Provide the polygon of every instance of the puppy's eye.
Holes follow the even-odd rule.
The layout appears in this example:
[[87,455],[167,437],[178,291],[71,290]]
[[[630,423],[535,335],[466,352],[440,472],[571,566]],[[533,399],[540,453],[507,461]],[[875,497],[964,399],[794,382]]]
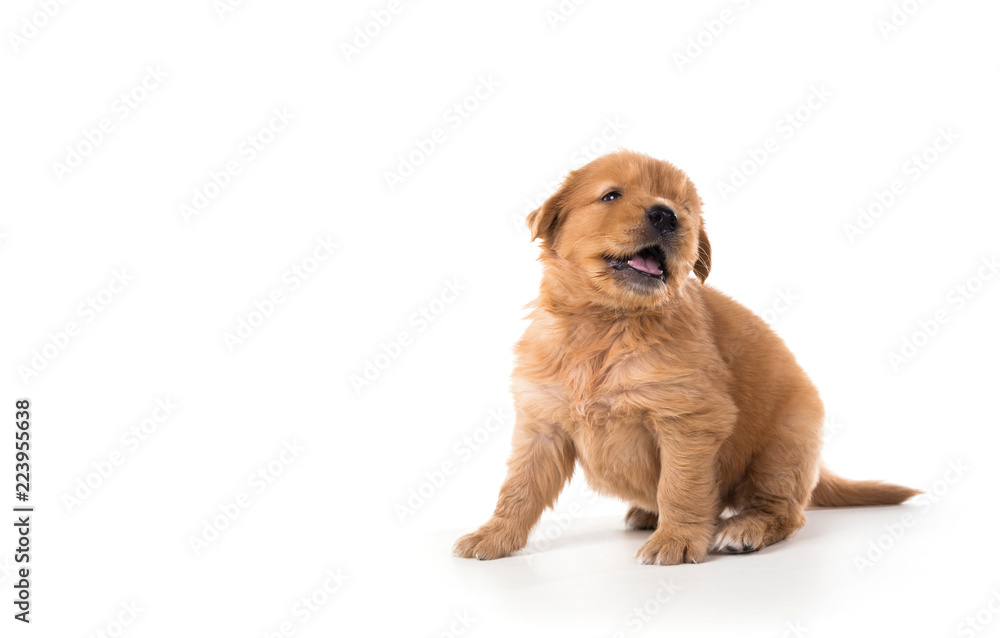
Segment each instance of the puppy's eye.
[[613,201],[623,196],[619,191],[612,191],[602,196],[602,201],[607,202]]

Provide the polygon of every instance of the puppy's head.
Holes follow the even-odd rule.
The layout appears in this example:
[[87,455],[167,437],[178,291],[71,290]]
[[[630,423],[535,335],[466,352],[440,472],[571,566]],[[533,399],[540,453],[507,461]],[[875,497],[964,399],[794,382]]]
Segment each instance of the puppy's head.
[[533,239],[542,239],[544,269],[543,292],[570,303],[636,310],[657,308],[682,295],[692,272],[703,282],[710,272],[711,249],[702,221],[700,197],[687,176],[671,164],[636,152],[620,151],[602,157],[570,173],[558,191],[526,218]]

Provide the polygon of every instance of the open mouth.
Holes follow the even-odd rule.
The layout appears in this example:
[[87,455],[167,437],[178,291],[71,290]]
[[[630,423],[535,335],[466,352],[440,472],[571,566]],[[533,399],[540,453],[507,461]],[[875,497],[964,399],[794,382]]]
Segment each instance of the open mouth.
[[662,248],[658,245],[651,245],[630,256],[621,258],[615,257],[606,258],[609,265],[613,270],[638,273],[644,276],[662,281],[666,280],[666,257]]

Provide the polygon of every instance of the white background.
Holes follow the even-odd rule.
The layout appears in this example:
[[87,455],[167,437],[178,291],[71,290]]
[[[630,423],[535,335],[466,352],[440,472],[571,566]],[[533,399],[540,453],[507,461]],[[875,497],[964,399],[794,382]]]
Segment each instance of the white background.
[[[388,3],[246,2],[221,16],[213,2],[69,2],[47,19],[39,2],[5,2],[3,14],[0,256],[4,411],[13,418],[15,398],[31,397],[33,427],[32,625],[13,621],[14,605],[4,602],[4,635],[274,636],[285,622],[295,635],[690,635],[992,635],[1000,632],[1000,560],[996,551],[998,280],[982,261],[997,257],[998,7],[990,2],[867,2],[563,3],[534,3],[406,2],[363,48],[344,50]],[[632,557],[649,533],[623,531],[624,504],[588,495],[579,475],[521,554],[489,564],[450,557],[451,543],[489,517],[503,473],[511,429],[508,383],[514,345],[541,272],[520,220],[574,166],[620,145],[679,164],[700,188],[715,254],[710,283],[766,316],[822,390],[829,416],[825,460],[845,477],[890,479],[934,494],[902,507],[814,511],[798,536],[750,556],[715,556],[698,566],[643,568]],[[0,600],[12,601],[14,527],[0,521]],[[845,230],[899,180],[899,195],[857,234]],[[397,354],[359,391],[351,381],[386,348]],[[6,503],[13,505],[13,446],[0,455]],[[392,190],[385,177],[412,153],[420,165]],[[259,327],[230,351],[223,336],[251,317]],[[286,296],[266,319],[251,313],[276,287]],[[218,519],[228,527],[199,552],[190,543]],[[261,134],[276,108],[294,117],[281,132]],[[219,517],[243,491],[251,501],[231,523]],[[214,198],[187,220],[181,208],[207,189]],[[241,171],[223,189],[210,185],[231,159]],[[267,464],[279,475],[261,493],[251,476]],[[316,268],[296,289],[282,276],[291,267]],[[84,135],[106,118],[112,127],[93,148]],[[271,141],[250,160],[240,145],[260,135]],[[153,429],[157,399],[179,406]],[[325,261],[310,261],[326,237],[338,246]],[[719,189],[736,171],[751,173],[732,193]],[[130,282],[116,293],[101,290],[123,269]],[[331,595],[321,588],[337,570],[346,581]],[[69,147],[85,157],[67,173],[54,165],[71,160]],[[127,433],[144,422],[150,434],[137,446]],[[439,300],[449,282],[463,288],[449,304]],[[436,128],[442,129],[429,157],[418,157]],[[120,96],[133,90],[144,99],[125,109]],[[284,441],[305,450],[280,462]],[[742,164],[767,143],[763,165]],[[428,496],[403,514],[412,489]],[[300,599],[323,601],[305,619]],[[899,364],[905,338],[920,344]],[[85,310],[89,298],[104,299],[100,313]],[[469,99],[464,120],[453,106]],[[134,622],[121,606],[139,606]]]

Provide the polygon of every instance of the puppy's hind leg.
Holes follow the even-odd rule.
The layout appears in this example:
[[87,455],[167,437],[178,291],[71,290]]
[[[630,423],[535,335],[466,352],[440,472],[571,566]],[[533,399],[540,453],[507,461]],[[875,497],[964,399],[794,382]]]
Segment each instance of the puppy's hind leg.
[[560,428],[539,423],[519,413],[513,439],[513,451],[508,463],[508,473],[500,491],[498,502],[493,517],[476,531],[459,538],[452,551],[458,556],[483,560],[501,558],[526,546],[530,531],[538,521],[544,509],[552,505],[565,484],[571,477],[575,463],[575,448],[569,436]]
[[797,416],[787,418],[771,440],[754,456],[740,489],[742,509],[735,515],[719,522],[714,546],[716,550],[731,553],[743,553],[755,551],[786,538],[802,527],[806,521],[804,511],[817,477],[823,412],[821,406],[803,411],[800,404]]
[[628,529],[639,530],[656,530],[658,523],[658,514],[635,505],[631,505],[625,516],[625,522]]

